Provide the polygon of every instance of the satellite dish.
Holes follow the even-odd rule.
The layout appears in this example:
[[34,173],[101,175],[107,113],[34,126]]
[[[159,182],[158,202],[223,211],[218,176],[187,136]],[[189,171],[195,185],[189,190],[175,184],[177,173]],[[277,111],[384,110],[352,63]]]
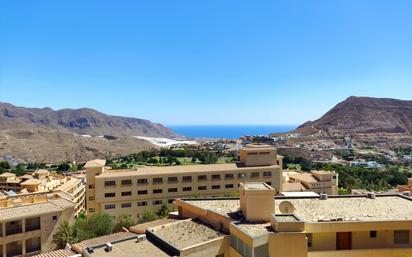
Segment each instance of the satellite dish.
[[280,212],[284,214],[289,213],[294,213],[295,208],[294,207],[292,203],[288,201],[282,201],[279,206],[279,208]]

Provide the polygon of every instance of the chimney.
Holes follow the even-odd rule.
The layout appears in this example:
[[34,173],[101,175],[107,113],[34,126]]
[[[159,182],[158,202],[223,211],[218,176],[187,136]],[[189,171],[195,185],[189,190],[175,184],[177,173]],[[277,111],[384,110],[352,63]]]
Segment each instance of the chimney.
[[274,212],[274,203],[275,189],[265,183],[240,183],[240,207],[243,215],[248,222],[269,222],[271,217]]

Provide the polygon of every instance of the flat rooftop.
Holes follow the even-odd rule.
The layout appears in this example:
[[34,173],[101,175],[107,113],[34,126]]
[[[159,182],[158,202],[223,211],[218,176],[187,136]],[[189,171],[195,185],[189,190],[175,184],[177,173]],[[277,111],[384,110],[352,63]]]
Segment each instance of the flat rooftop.
[[96,248],[90,256],[95,257],[116,257],[135,256],[139,256],[162,257],[167,257],[171,256],[164,252],[147,240],[144,240],[138,243],[137,240],[127,240],[121,242],[113,243],[112,251],[108,252],[104,251],[104,247]]
[[[370,199],[365,196],[360,195],[358,196],[346,196],[330,197],[326,200],[320,200],[319,197],[276,197],[274,213],[280,213],[279,208],[280,203],[284,201],[288,201],[293,204],[295,210],[294,213],[304,221],[311,223],[317,222],[320,220],[327,220],[340,218],[344,221],[381,221],[412,220],[412,201],[399,195],[377,195],[375,199]],[[212,211],[226,217],[233,217],[233,214],[239,212],[240,203],[238,199],[188,199],[184,201],[200,208]]]
[[193,220],[181,220],[183,221],[171,223],[166,225],[154,228],[153,231],[154,234],[179,249],[183,249],[194,245],[202,243],[224,236],[225,235],[211,228],[203,223],[199,221]]
[[[123,240],[132,239],[136,238],[137,234],[132,233],[128,232],[117,232],[119,233],[115,233],[87,240],[82,241],[78,243],[72,245],[73,250],[77,252],[81,252],[88,247],[95,247],[100,246],[109,242],[114,242]],[[131,240],[134,242],[137,240]]]
[[273,231],[270,221],[266,223],[242,223],[236,224],[236,226],[245,231],[250,235],[253,237],[257,237],[269,233],[267,232]]
[[129,170],[107,170],[103,173],[97,176],[96,178],[109,177],[117,177],[139,175],[147,175],[174,174],[183,173],[190,172],[188,173],[205,172],[216,172],[242,170],[249,170],[264,169],[278,167],[280,166],[276,165],[263,166],[251,167],[245,167],[239,166],[235,163],[228,163],[226,164],[211,164],[189,165],[167,166],[160,167],[154,166],[145,167]]
[[69,207],[75,206],[72,202],[63,198],[60,197],[56,198],[48,199],[48,201],[18,206],[0,208],[0,221],[2,222],[12,220],[16,220],[28,217],[40,216],[44,214],[51,213],[59,212]]
[[70,250],[60,249],[62,250],[57,250],[49,252],[43,253],[36,255],[32,256],[35,257],[70,257],[78,255],[74,252]]

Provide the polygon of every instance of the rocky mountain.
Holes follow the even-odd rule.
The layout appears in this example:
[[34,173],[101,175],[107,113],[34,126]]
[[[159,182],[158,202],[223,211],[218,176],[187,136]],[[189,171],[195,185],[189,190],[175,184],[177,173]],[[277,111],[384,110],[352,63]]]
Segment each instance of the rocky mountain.
[[106,115],[92,109],[64,109],[55,111],[49,108],[24,108],[5,103],[0,103],[0,159],[15,159],[27,162],[39,162],[54,163],[68,161],[86,161],[93,158],[102,158],[129,153],[142,149],[147,149],[155,146],[145,141],[134,138],[132,136],[141,136],[173,138],[177,136],[173,131],[160,124],[141,119]]
[[347,133],[373,133],[377,132],[400,133],[405,133],[412,134],[412,101],[408,100],[402,100],[386,98],[357,97],[352,96],[337,105],[317,120],[307,122],[298,127],[296,131],[304,134],[315,133],[319,131]]

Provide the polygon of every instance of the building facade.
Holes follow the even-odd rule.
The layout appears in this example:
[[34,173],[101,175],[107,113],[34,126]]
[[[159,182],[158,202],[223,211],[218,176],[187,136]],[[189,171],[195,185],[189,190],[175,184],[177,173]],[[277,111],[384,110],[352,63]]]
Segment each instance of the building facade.
[[285,182],[283,188],[284,191],[307,191],[314,192],[319,194],[338,195],[338,174],[334,172],[328,171],[318,170],[314,170],[309,172],[293,171],[284,171],[283,176]]
[[282,189],[282,157],[278,155],[276,149],[265,145],[251,145],[240,150],[240,162],[227,164],[193,165],[158,167],[146,167],[133,170],[110,170],[105,167],[105,162],[101,160],[90,161],[85,165],[87,181],[87,209],[89,215],[101,212],[105,212],[116,218],[123,214],[128,214],[139,217],[145,210],[158,208],[165,203],[172,207],[175,198],[199,196],[197,197],[225,196],[238,191],[239,183],[250,181],[261,181],[273,186],[279,193]]

